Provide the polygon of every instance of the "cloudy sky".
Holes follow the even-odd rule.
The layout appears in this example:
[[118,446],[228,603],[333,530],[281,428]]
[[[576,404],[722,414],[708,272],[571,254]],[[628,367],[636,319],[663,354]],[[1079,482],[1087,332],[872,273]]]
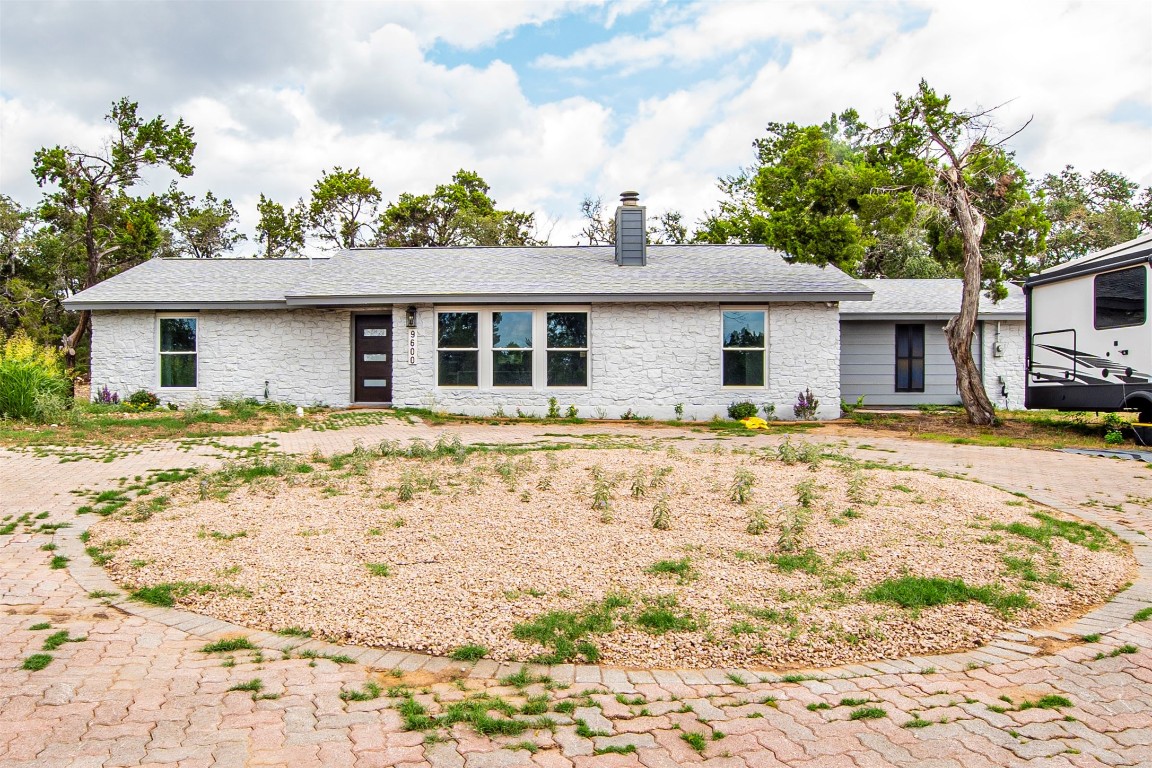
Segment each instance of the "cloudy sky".
[[197,131],[196,174],[183,185],[195,195],[208,190],[233,200],[250,231],[260,192],[287,203],[305,195],[324,169],[359,166],[391,201],[402,191],[425,192],[463,166],[481,173],[501,206],[537,211],[556,245],[574,241],[581,197],[600,195],[612,206],[619,190],[638,188],[651,214],[675,207],[693,221],[718,200],[714,181],[751,161],[751,143],[770,121],[818,122],[851,105],[868,120],[883,116],[896,92],[912,92],[922,76],[962,107],[1005,105],[998,114],[1005,128],[1035,118],[1013,144],[1021,161],[1035,176],[1072,164],[1083,170],[1107,168],[1152,185],[1152,2],[1133,2],[663,2],[659,0],[402,3],[243,2],[4,2],[0,2],[0,191],[30,205],[40,196],[29,171],[34,150],[58,144],[97,148],[106,132],[102,117],[122,95],[139,102],[142,116],[183,117]]

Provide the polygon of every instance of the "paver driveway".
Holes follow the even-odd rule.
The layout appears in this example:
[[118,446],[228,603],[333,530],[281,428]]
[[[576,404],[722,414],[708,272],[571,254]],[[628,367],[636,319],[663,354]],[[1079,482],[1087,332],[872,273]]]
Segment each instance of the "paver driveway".
[[[1136,531],[1152,531],[1152,469],[1137,463],[1054,453],[914,442],[840,429],[834,436],[856,446],[865,442],[895,461],[954,472],[1027,493],[1034,499],[1109,524],[1134,545],[1142,569],[1134,586],[1109,604],[1068,626],[1042,632],[1010,632],[986,648],[966,654],[881,662],[818,672],[819,680],[791,682],[753,670],[627,670],[569,665],[543,670],[571,688],[549,692],[552,699],[573,697],[592,737],[561,714],[559,728],[511,737],[484,738],[457,724],[449,741],[427,744],[420,732],[406,732],[388,696],[360,703],[340,700],[341,690],[358,689],[379,670],[400,670],[404,677],[380,676],[426,691],[415,698],[432,708],[480,690],[511,697],[521,693],[496,682],[518,665],[465,664],[415,654],[343,648],[358,664],[292,657],[266,650],[261,663],[242,653],[233,667],[199,649],[236,627],[181,611],[135,606],[88,597],[91,590],[114,588],[83,554],[78,535],[87,518],[72,514],[82,501],[69,490],[108,487],[113,479],[154,469],[218,463],[217,449],[203,444],[188,451],[164,443],[103,461],[97,456],[61,464],[59,457],[0,451],[0,515],[50,512],[44,522],[71,522],[53,536],[17,532],[0,538],[0,766],[256,765],[327,766],[728,766],[877,766],[1152,765],[1152,622],[1130,623],[1133,612],[1152,603],[1152,561],[1148,539]],[[432,437],[448,429],[398,424],[275,435],[280,451],[341,451],[387,438]],[[540,440],[540,426],[461,426],[449,428],[467,443]],[[62,644],[45,670],[24,671],[20,663],[58,629],[87,640]],[[850,720],[844,698],[869,699],[886,712],[878,719]],[[1018,709],[999,698],[1034,701],[1047,694],[1066,696],[1072,707]],[[245,631],[260,647],[282,648],[300,641]],[[227,689],[258,677],[270,699]],[[1094,644],[1059,642],[1088,632],[1102,635]],[[49,568],[50,555],[62,553],[71,559],[65,568]],[[701,753],[681,737],[684,732],[703,736]],[[527,739],[539,744],[538,752],[507,748]],[[324,653],[337,650],[311,640],[300,648]],[[918,728],[902,727],[914,714],[933,724]],[[219,442],[241,446],[258,438],[233,438]],[[620,431],[652,436],[651,430],[620,427]],[[32,631],[38,622],[51,622],[52,630]],[[55,553],[41,548],[52,540],[60,547]],[[605,431],[601,425],[572,431]],[[545,693],[537,683],[527,693]]]

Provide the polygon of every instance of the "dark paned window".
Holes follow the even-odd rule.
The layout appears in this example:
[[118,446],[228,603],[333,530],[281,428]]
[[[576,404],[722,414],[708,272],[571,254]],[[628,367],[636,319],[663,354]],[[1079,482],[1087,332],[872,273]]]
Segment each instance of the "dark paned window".
[[492,316],[492,354],[493,358],[492,379],[493,386],[522,387],[532,387],[533,331],[533,313],[529,311],[517,311],[505,312],[493,311]]
[[895,388],[896,392],[924,392],[924,337],[925,325],[895,325],[895,354],[896,364],[895,373],[896,379]]
[[588,383],[588,312],[548,312],[546,321],[547,329],[547,387],[586,387]]
[[766,314],[763,310],[732,310],[723,312],[723,386],[765,386]]
[[160,368],[160,388],[195,388],[197,384],[197,318],[187,318],[160,318],[159,323],[160,342],[159,346]]
[[478,385],[479,355],[479,315],[475,312],[439,312],[437,319],[437,341],[438,385],[444,386],[474,387]]
[[1096,329],[1101,329],[1141,325],[1146,321],[1147,311],[1147,267],[1140,266],[1097,275],[1094,280],[1094,324]]

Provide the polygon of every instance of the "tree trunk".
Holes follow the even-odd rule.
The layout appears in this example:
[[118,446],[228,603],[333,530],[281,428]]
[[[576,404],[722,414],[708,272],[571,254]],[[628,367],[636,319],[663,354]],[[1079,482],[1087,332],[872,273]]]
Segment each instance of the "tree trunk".
[[978,425],[993,425],[996,421],[994,408],[986,393],[980,371],[972,355],[971,346],[978,317],[982,272],[982,261],[980,243],[985,227],[985,219],[972,203],[960,170],[951,167],[944,175],[949,192],[948,205],[952,219],[957,225],[962,238],[963,254],[963,289],[960,313],[948,321],[944,328],[945,336],[955,365],[958,390],[970,423]]

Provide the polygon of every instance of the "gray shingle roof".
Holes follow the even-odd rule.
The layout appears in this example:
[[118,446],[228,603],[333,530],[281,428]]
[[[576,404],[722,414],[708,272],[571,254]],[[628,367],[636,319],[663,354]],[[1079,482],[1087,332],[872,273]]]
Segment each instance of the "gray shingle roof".
[[492,248],[362,249],[342,251],[325,260],[206,260],[153,260],[78,294],[67,302],[69,308],[110,308],[130,305],[145,307],[235,305],[273,303],[301,306],[429,301],[528,301],[813,300],[867,301],[871,290],[835,268],[785,262],[781,255],[761,246],[722,245],[650,246],[647,266],[617,267],[612,246]]
[[[855,302],[841,307],[841,315],[849,319],[877,319],[881,317],[912,316],[926,318],[938,317],[945,318],[957,314],[960,308],[962,292],[962,281],[958,279],[871,279],[858,281],[874,291],[873,298],[871,302]],[[1023,291],[1013,284],[1006,284],[1008,295],[1002,302],[994,303],[982,292],[980,300],[980,315],[1005,319],[1023,319],[1025,312],[1025,303]]]
[[103,305],[138,305],[142,308],[173,306],[181,307],[226,305],[233,306],[285,305],[285,294],[294,286],[308,279],[308,275],[316,272],[329,259],[259,259],[152,259],[77,294],[64,303],[71,309],[99,308]]

